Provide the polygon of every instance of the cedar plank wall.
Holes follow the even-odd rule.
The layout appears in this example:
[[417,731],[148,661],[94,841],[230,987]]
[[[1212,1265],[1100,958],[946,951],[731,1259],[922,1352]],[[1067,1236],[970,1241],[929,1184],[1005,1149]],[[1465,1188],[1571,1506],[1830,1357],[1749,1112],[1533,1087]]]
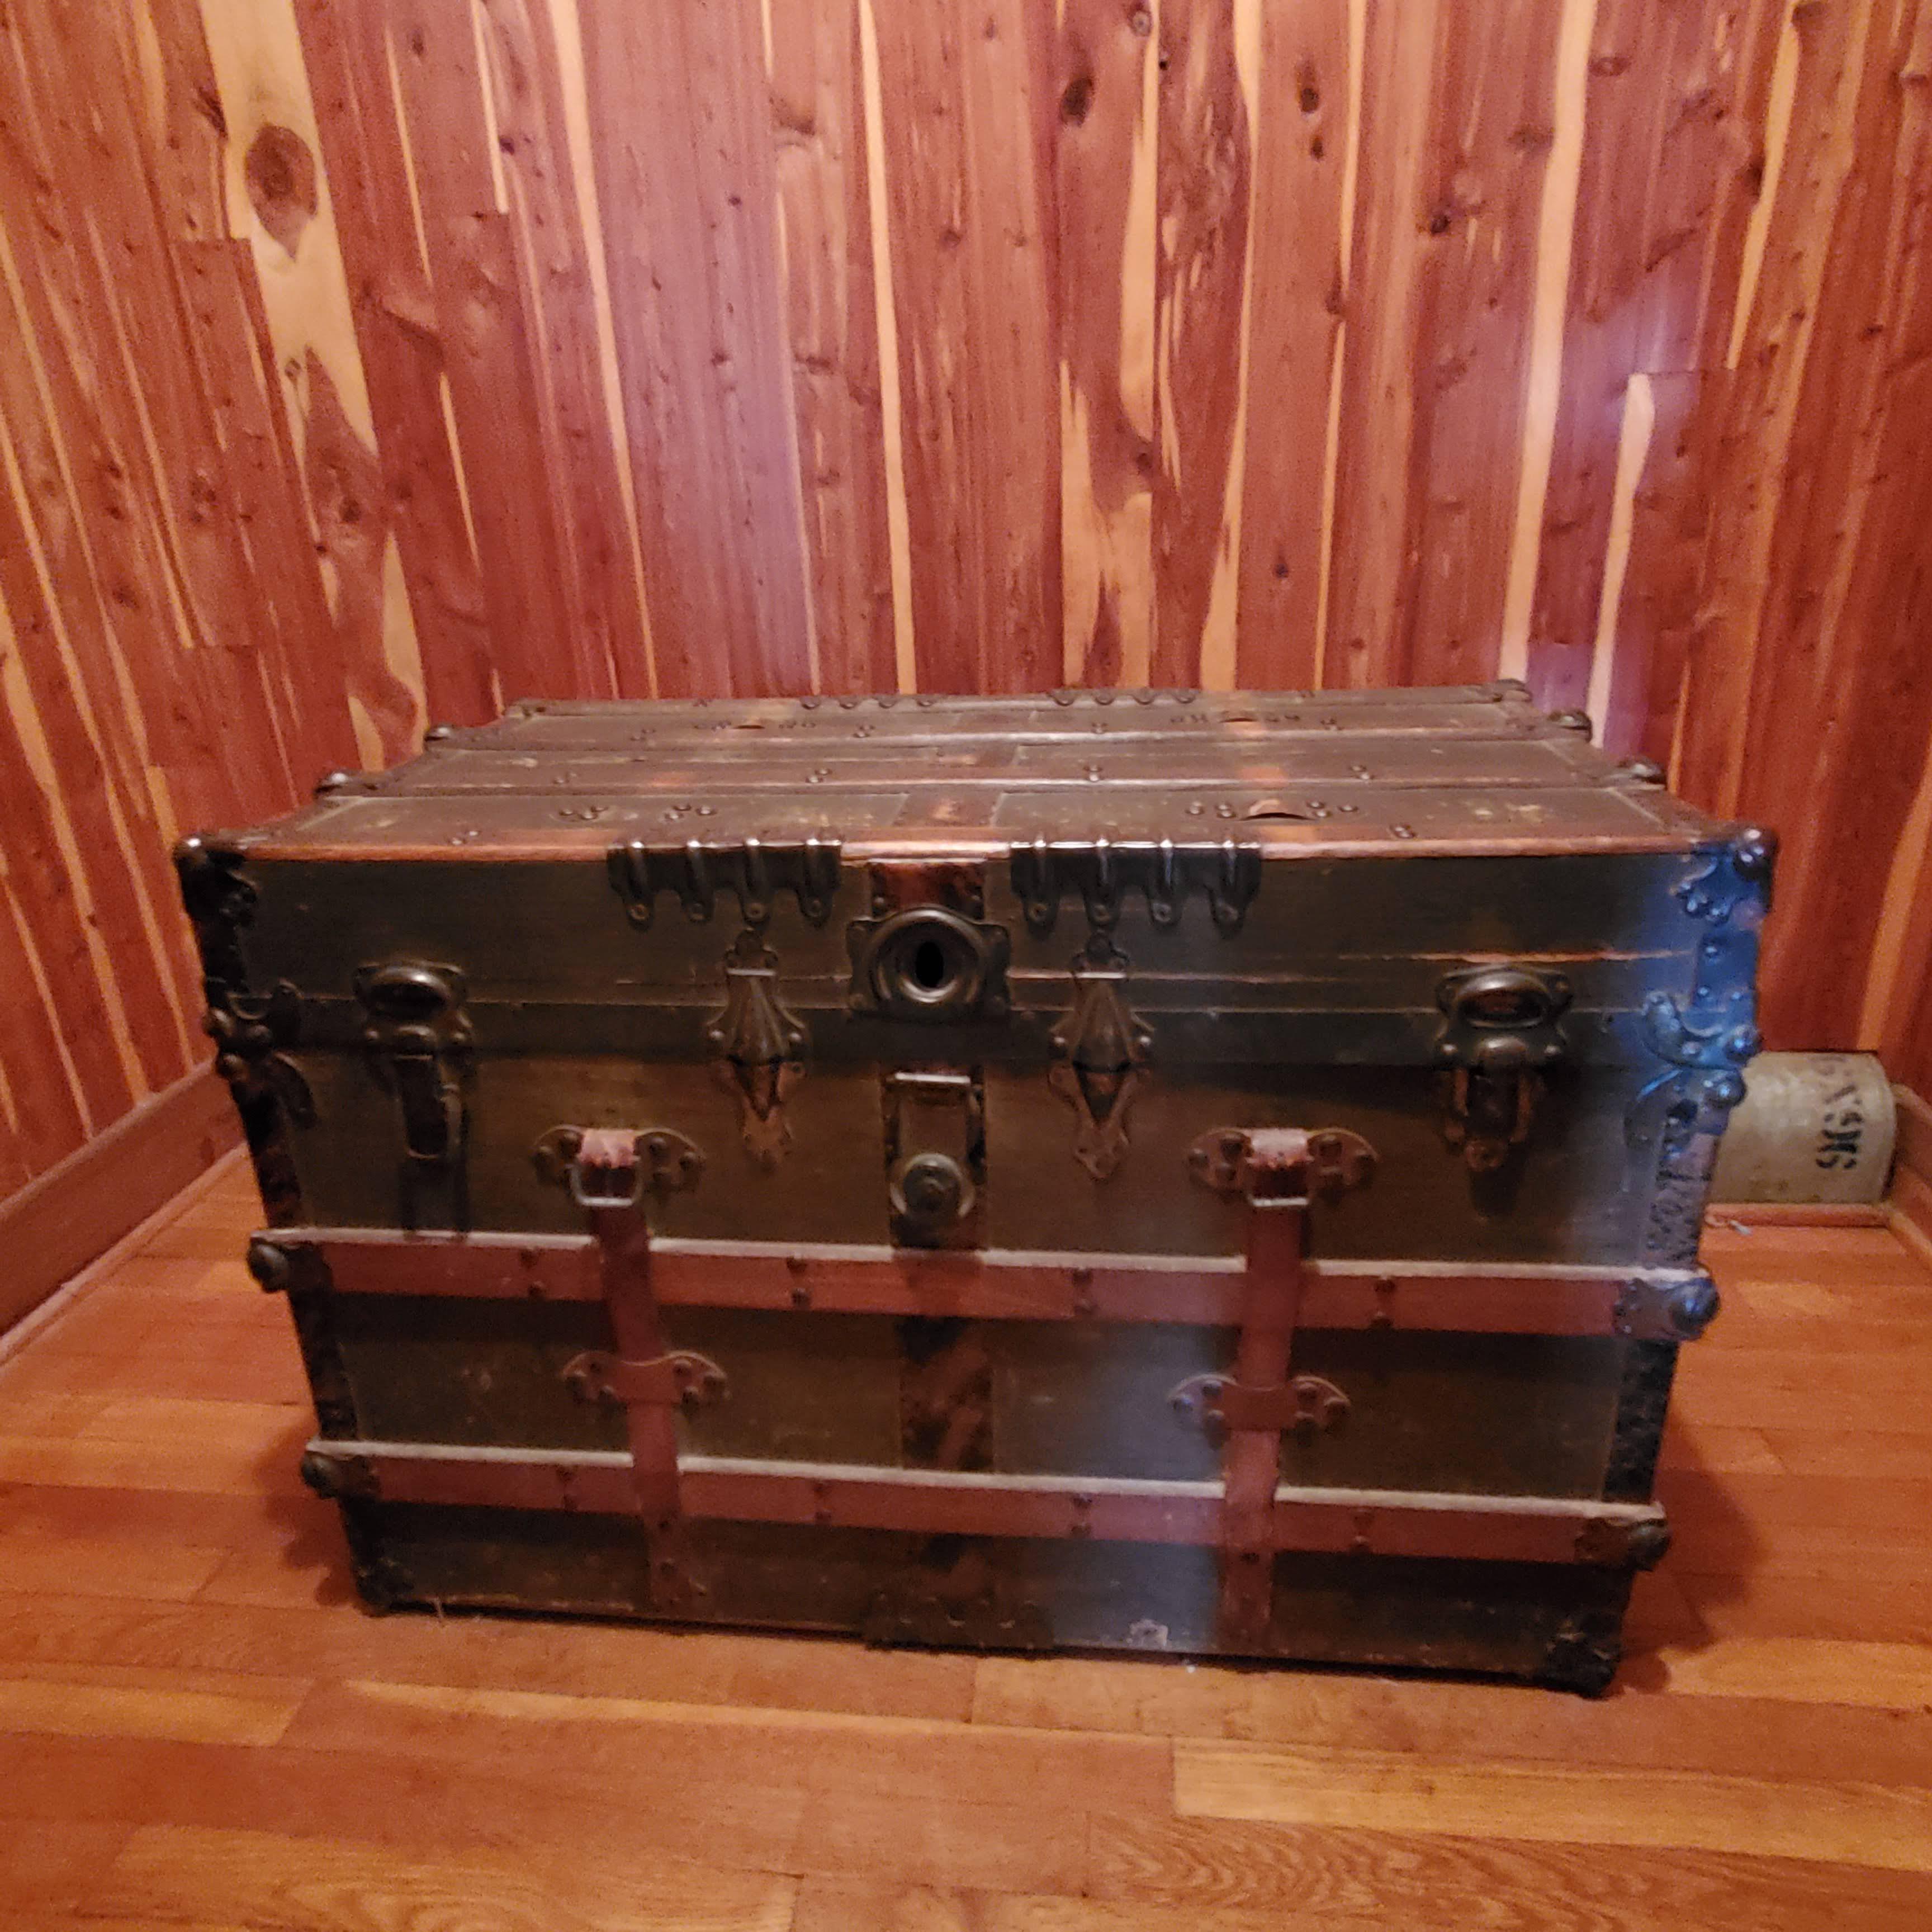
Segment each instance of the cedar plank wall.
[[15,1191],[200,1061],[194,977],[165,856],[180,832],[283,811],[329,766],[394,760],[432,718],[479,720],[508,695],[1040,688],[1059,682],[1312,686],[1526,676],[1547,705],[1587,704],[1612,746],[1662,760],[1692,798],[1780,826],[1786,850],[1765,990],[1774,1041],[1882,1046],[1895,1076],[1932,1088],[1932,683],[1922,640],[1932,524],[1930,0],[0,0],[0,1195]]

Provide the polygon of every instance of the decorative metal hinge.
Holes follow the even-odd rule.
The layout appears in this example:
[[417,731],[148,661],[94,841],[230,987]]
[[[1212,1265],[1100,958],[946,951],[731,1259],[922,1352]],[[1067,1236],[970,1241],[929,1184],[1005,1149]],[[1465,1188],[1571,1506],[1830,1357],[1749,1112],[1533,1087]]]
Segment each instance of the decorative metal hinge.
[[1219,1374],[1201,1374],[1185,1379],[1169,1392],[1168,1400],[1177,1414],[1197,1420],[1213,1448],[1221,1449],[1232,1431],[1250,1430],[1292,1433],[1304,1439],[1339,1426],[1348,1414],[1351,1403],[1345,1393],[1326,1378],[1298,1374],[1284,1383],[1265,1388],[1246,1385]]
[[1679,885],[1676,896],[1687,914],[1712,928],[1699,944],[1696,977],[1688,1001],[1660,989],[1647,996],[1641,1012],[1646,1041],[1667,1068],[1642,1088],[1632,1104],[1629,1126],[1634,1139],[1651,1101],[1663,1096],[1666,1144],[1720,1133],[1730,1112],[1744,1096],[1742,1067],[1759,1049],[1755,986],[1759,930],[1769,909],[1775,836],[1759,828],[1745,828],[1724,846],[1706,852],[1701,867]]
[[673,1130],[587,1129],[566,1124],[547,1130],[532,1150],[532,1161],[541,1179],[567,1186],[577,1204],[588,1208],[633,1207],[648,1195],[659,1196],[694,1189],[702,1175],[705,1157],[693,1142]]
[[296,987],[284,980],[260,995],[250,992],[238,934],[253,920],[257,897],[253,884],[241,874],[244,855],[238,849],[194,836],[181,842],[173,854],[184,908],[195,929],[207,1003],[201,1026],[216,1046],[215,1070],[233,1090],[238,1104],[263,1097],[274,1101],[296,1125],[310,1126],[315,1120],[312,1093],[305,1077],[286,1050],[298,1042],[302,998]]
[[563,1378],[574,1397],[584,1402],[614,1406],[642,1405],[692,1409],[727,1399],[729,1392],[725,1372],[710,1358],[692,1351],[675,1351],[646,1361],[628,1360],[608,1352],[589,1350],[574,1357],[563,1370]]
[[463,1160],[466,1124],[462,1086],[473,1051],[473,1034],[461,1011],[466,993],[463,974],[453,967],[406,962],[361,968],[354,976],[356,994],[370,1017],[362,1036],[375,1076],[398,1100],[409,1160],[428,1166],[453,1167]]
[[1124,994],[1128,962],[1103,936],[1096,934],[1071,966],[1075,986],[1075,1006],[1048,1036],[1058,1062],[1049,1072],[1049,1084],[1074,1110],[1078,1120],[1074,1144],[1075,1156],[1096,1180],[1106,1180],[1116,1171],[1127,1149],[1127,1114],[1134,1094],[1142,1081],[1152,1040],[1151,1031],[1133,1015]]
[[776,893],[788,890],[794,894],[801,916],[812,926],[824,925],[838,894],[842,847],[837,840],[810,837],[800,840],[767,842],[754,838],[715,844],[695,840],[662,847],[635,840],[611,848],[608,856],[608,874],[632,924],[645,929],[652,925],[658,893],[668,890],[676,896],[687,917],[696,923],[711,920],[720,890],[735,893],[745,924],[760,928],[770,920]]
[[[248,994],[232,986],[222,988],[202,1017],[202,1029],[216,1045],[215,1069],[242,1101],[261,1094],[272,1096],[294,1124],[307,1127],[315,1122],[312,1090],[303,1072],[285,1050],[298,1042],[302,998],[296,986],[284,980],[262,995]],[[210,981],[211,995],[218,989]]]
[[1570,982],[1561,975],[1534,973],[1513,965],[1498,964],[1473,968],[1446,976],[1438,985],[1436,999],[1444,1018],[1435,1044],[1438,1060],[1450,1068],[1444,1136],[1474,1173],[1492,1172],[1508,1161],[1510,1148],[1526,1142],[1541,1088],[1540,1072],[1563,1058],[1566,1049],[1560,1023],[1572,1000]]
[[714,1055],[713,1071],[722,1084],[738,1097],[744,1146],[755,1162],[768,1170],[776,1166],[792,1138],[782,1105],[804,1072],[800,1060],[808,1040],[807,1028],[778,998],[777,956],[764,946],[756,930],[747,927],[724,957],[727,1006],[706,1028],[705,1037]]
[[[1330,1203],[1371,1179],[1378,1159],[1375,1149],[1361,1137],[1349,1130],[1327,1127],[1306,1133],[1305,1163],[1298,1181],[1309,1196]],[[1213,1130],[1199,1137],[1188,1150],[1188,1166],[1195,1179],[1217,1193],[1233,1196],[1252,1192],[1258,1146],[1271,1131],[1224,1127]]]
[[1262,848],[1229,839],[1218,843],[1179,844],[1172,840],[1117,842],[1102,837],[1086,841],[1050,841],[1042,838],[1011,848],[1010,883],[1022,903],[1027,926],[1036,937],[1052,932],[1062,898],[1070,890],[1079,893],[1091,931],[1108,934],[1117,925],[1124,895],[1131,890],[1142,894],[1152,925],[1163,932],[1176,927],[1190,892],[1205,896],[1214,923],[1223,934],[1238,933],[1262,878]]

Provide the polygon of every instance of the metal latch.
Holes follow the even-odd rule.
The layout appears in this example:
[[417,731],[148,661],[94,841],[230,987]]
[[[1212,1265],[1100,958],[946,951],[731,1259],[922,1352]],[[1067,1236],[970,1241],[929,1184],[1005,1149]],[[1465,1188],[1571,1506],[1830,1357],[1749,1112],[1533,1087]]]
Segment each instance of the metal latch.
[[944,1070],[896,1070],[886,1074],[883,1084],[884,1143],[892,1240],[895,1245],[928,1247],[969,1246],[986,1177],[985,1108],[982,1084],[977,1072]]
[[1478,1173],[1494,1171],[1506,1162],[1510,1148],[1526,1142],[1541,1088],[1540,1071],[1562,1059],[1567,1049],[1559,1022],[1572,1002],[1570,982],[1561,975],[1537,974],[1514,965],[1491,965],[1449,975],[1439,983],[1436,998],[1444,1019],[1435,1043],[1438,1060],[1450,1069],[1444,1135],[1450,1145],[1460,1148],[1468,1168]]
[[473,1048],[473,1034],[461,1011],[466,993],[462,974],[453,967],[410,962],[362,968],[355,976],[356,992],[370,1017],[362,1036],[376,1077],[398,1099],[409,1160],[430,1166],[453,1166],[463,1158],[466,1127],[462,1083]]

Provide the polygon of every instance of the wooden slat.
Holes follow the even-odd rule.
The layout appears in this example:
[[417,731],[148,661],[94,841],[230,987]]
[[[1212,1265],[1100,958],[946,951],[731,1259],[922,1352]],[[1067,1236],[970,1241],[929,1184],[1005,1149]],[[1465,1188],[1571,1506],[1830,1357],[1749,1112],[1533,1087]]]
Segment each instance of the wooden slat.
[[776,255],[777,193],[759,10],[747,0],[695,0],[665,16],[628,6],[582,9],[590,129],[600,206],[623,217],[604,226],[605,256],[638,509],[658,690],[666,695],[805,691],[811,687],[812,613],[808,602],[782,280]]
[[1347,339],[1345,346],[1325,682],[1335,685],[1454,682],[1490,676],[1497,662],[1516,496],[1541,184],[1548,153],[1558,8],[1498,9],[1480,39],[1463,32],[1462,10],[1431,3],[1370,7]]
[[1155,377],[1159,429],[1152,509],[1156,603],[1152,680],[1160,685],[1226,687],[1232,683],[1233,567],[1238,549],[1243,365],[1250,301],[1247,278],[1255,134],[1256,39],[1234,8],[1211,0],[1164,0],[1158,18],[1162,74],[1156,183],[1158,251],[1155,269]]
[[[1544,512],[1528,655],[1528,675],[1540,701],[1552,708],[1582,706],[1588,694],[1609,541],[1619,430],[1630,378],[1638,373],[1674,381],[1645,486],[1654,502],[1684,433],[1681,405],[1692,371],[1722,365],[1747,218],[1762,165],[1738,133],[1761,123],[1782,10],[1763,0],[1709,0],[1664,10],[1634,0],[1605,0],[1594,10],[1586,83],[1584,141],[1574,223],[1561,395]],[[1646,528],[1633,537],[1632,555],[1648,587],[1671,550],[1670,531]],[[1676,704],[1674,681],[1651,686],[1627,639],[1618,640],[1618,668]],[[1639,742],[1620,724],[1616,748],[1633,749]],[[1670,494],[1681,514],[1703,508]]]
[[1330,402],[1347,299],[1342,256],[1350,129],[1348,9],[1345,0],[1309,0],[1309,4],[1263,10],[1260,37],[1260,108],[1253,148],[1255,244],[1251,275],[1240,554],[1238,684],[1244,688],[1312,688],[1320,684]]
[[1055,109],[1052,15],[1025,0],[942,0],[929,8],[874,5],[897,338],[918,686],[930,691],[1042,691],[1058,682],[1061,658],[1060,399],[1050,127]]
[[[1244,1270],[1234,1260],[1106,1255],[1036,1255],[996,1250],[952,1252],[822,1244],[746,1244],[668,1239],[652,1244],[653,1297],[665,1306],[786,1309],[982,1319],[1073,1320],[1239,1324]],[[1660,1303],[1694,1276],[1658,1270],[1310,1260],[1300,1323],[1304,1328],[1559,1334],[1666,1332]],[[544,1300],[602,1299],[595,1246],[586,1237],[405,1234],[295,1228],[274,1230],[263,1238],[290,1251],[316,1250],[338,1292]]]
[[1076,0],[1061,13],[1054,78],[1058,123],[1054,145],[1058,247],[1064,681],[1070,685],[1140,686],[1148,682],[1154,615],[1150,474],[1156,454],[1154,264],[1158,226],[1154,193],[1157,128],[1150,99],[1161,68],[1152,8],[1124,8],[1111,0]]
[[776,195],[803,523],[814,638],[814,688],[842,694],[897,689],[897,653],[868,169],[858,0],[779,0],[770,8],[770,41]]
[[417,233],[400,121],[389,78],[382,10],[374,5],[338,9],[322,0],[293,0],[308,86],[311,93],[381,462],[383,503],[392,508],[394,535],[423,662],[424,697],[433,718],[459,723],[478,722],[496,712],[501,692],[492,662],[491,635],[457,460],[442,408],[441,354],[434,300]]

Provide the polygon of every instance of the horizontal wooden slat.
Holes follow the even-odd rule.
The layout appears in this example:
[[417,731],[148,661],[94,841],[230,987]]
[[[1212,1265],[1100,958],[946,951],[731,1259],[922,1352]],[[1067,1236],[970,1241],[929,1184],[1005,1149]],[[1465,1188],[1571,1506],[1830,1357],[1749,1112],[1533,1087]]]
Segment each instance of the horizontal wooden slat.
[[[1191,1257],[1010,1251],[925,1251],[860,1244],[737,1243],[667,1238],[652,1244],[652,1293],[662,1305],[1005,1319],[1149,1322],[1226,1325],[1238,1323],[1244,1261],[1238,1256]],[[1661,1308],[1670,1294],[1701,1277],[1677,1270],[1310,1259],[1299,1326],[1306,1328],[1578,1335],[1666,1333]],[[588,1236],[429,1234],[286,1228],[262,1236],[286,1249],[316,1251],[339,1292],[556,1300],[600,1299],[603,1293],[594,1244]]]
[[[996,1474],[681,1456],[678,1462],[681,1506],[692,1517],[940,1534],[1207,1544],[1217,1541],[1222,1488],[1218,1483]],[[1292,1550],[1541,1562],[1624,1562],[1630,1535],[1666,1520],[1657,1506],[1556,1498],[1281,1486],[1275,1492],[1276,1546]],[[545,1451],[316,1439],[308,1452],[334,1491],[401,1502],[628,1514],[635,1508],[630,1456],[620,1451]]]

